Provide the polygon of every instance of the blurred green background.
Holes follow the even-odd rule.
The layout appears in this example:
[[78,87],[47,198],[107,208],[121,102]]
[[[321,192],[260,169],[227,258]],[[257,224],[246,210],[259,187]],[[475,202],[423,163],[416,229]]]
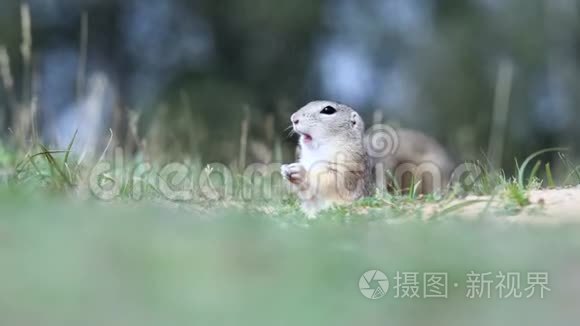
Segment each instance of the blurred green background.
[[477,159],[493,145],[493,134],[503,145],[493,159],[501,167],[512,170],[514,158],[522,158],[537,150],[557,146],[579,147],[579,77],[580,3],[574,0],[376,0],[361,2],[353,0],[302,0],[279,2],[260,0],[118,0],[29,0],[32,42],[30,59],[22,58],[23,35],[21,1],[5,0],[0,4],[0,45],[6,49],[13,89],[0,88],[0,124],[6,138],[18,130],[17,112],[33,102],[38,133],[47,144],[65,148],[77,128],[87,148],[102,148],[112,127],[116,143],[132,150],[147,152],[150,156],[196,157],[205,162],[232,162],[239,159],[239,141],[245,120],[249,123],[248,161],[290,160],[294,143],[282,132],[292,112],[308,101],[322,98],[344,102],[360,110],[368,123],[380,120],[425,131],[440,140],[458,159]]

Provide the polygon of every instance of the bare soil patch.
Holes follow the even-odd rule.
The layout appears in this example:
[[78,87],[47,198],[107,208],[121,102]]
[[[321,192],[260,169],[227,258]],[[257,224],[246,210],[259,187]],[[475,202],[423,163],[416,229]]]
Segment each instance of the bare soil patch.
[[567,223],[580,224],[580,187],[575,188],[533,190],[528,192],[528,197],[531,205],[523,207],[519,207],[504,197],[500,196],[493,197],[489,196],[470,196],[460,200],[456,200],[443,206],[439,205],[426,208],[425,217],[431,218],[436,216],[450,207],[458,207],[453,210],[454,215],[464,216],[467,219],[477,219],[490,216],[495,216],[500,217],[506,221],[516,223],[560,224]]

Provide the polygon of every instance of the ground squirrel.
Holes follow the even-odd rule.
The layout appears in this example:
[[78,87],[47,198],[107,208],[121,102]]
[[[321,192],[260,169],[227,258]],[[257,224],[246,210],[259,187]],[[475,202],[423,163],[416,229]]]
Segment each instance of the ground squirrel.
[[357,112],[345,105],[326,101],[319,101],[310,103],[292,115],[291,120],[294,132],[300,135],[301,154],[298,162],[282,166],[282,175],[288,180],[302,202],[302,210],[312,218],[316,212],[329,208],[335,205],[347,204],[363,197],[371,195],[374,189],[374,185],[370,160],[364,146],[364,122]]
[[371,164],[376,171],[381,170],[386,172],[385,180],[377,178],[377,182],[385,182],[386,188],[395,188],[393,177],[396,181],[396,185],[404,192],[408,192],[410,188],[418,185],[417,189],[418,193],[426,194],[429,193],[441,193],[446,191],[449,186],[451,179],[453,170],[455,167],[454,161],[442,145],[433,138],[421,132],[414,130],[398,128],[393,130],[397,139],[396,148],[392,148],[392,152],[372,157]]
[[[452,162],[443,147],[432,138],[416,131],[401,129],[396,130],[384,125],[374,126],[365,133],[365,125],[359,114],[354,110],[346,105],[328,101],[318,101],[309,103],[291,116],[293,131],[300,135],[300,153],[298,162],[282,166],[281,172],[301,201],[303,211],[310,217],[314,217],[317,212],[337,205],[349,204],[363,197],[372,195],[376,190],[377,181],[387,186],[392,185],[392,181],[384,177],[386,171],[390,171],[401,187],[410,187],[409,180],[421,181],[421,192],[433,192],[447,187],[452,169]],[[377,151],[375,142],[384,147]]]

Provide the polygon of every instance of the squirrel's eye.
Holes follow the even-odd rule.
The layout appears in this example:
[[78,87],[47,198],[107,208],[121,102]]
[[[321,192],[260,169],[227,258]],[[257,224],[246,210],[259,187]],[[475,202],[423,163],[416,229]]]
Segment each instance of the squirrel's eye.
[[322,114],[331,115],[337,112],[336,109],[331,106],[328,106],[324,108],[320,113]]

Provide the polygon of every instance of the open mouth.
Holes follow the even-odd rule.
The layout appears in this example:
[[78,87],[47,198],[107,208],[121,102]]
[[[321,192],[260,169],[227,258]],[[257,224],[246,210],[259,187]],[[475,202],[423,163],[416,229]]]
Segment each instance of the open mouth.
[[295,129],[295,132],[299,134],[301,139],[304,143],[310,143],[312,140],[312,136],[310,134],[299,131]]
[[309,143],[312,142],[313,139],[311,135],[307,133],[300,130],[299,130],[298,126],[294,125],[293,128],[294,132],[300,136],[301,141],[305,143]]

